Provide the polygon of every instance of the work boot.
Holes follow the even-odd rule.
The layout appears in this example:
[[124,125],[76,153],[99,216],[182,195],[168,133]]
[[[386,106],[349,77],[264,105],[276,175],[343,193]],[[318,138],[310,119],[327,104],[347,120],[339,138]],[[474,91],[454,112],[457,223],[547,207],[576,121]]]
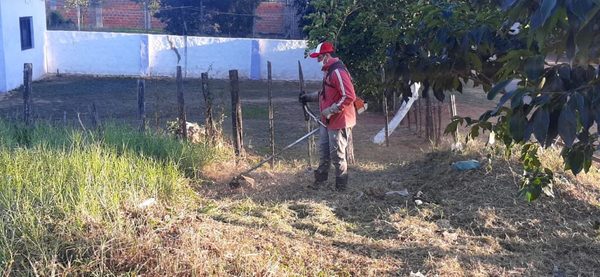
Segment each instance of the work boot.
[[336,181],[335,185],[335,189],[338,191],[342,191],[346,190],[348,181],[348,175],[346,175],[342,177],[336,177],[335,181]]
[[328,173],[326,172],[320,172],[316,170],[315,169],[314,174],[315,179],[313,183],[308,186],[309,188],[317,190],[318,189],[322,186],[324,185],[328,178]]

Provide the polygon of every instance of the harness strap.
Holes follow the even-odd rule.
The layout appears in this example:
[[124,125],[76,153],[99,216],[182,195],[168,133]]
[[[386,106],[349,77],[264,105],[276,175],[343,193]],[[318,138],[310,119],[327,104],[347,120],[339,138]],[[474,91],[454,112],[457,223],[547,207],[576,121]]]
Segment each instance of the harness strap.
[[[322,93],[322,97],[324,97],[325,86],[332,87],[330,88],[335,88],[334,86],[327,81],[332,73],[336,70],[338,69],[346,71],[349,75],[349,73],[346,66],[345,66],[341,60],[338,60],[338,61],[334,63],[328,68],[327,73],[323,81],[323,87],[321,93]],[[339,84],[342,85],[344,84]]]

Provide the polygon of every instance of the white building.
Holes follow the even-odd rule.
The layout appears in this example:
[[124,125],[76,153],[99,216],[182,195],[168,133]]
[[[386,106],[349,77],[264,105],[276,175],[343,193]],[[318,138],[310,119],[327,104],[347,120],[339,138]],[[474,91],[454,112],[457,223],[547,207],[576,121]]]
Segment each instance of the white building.
[[46,25],[45,0],[0,0],[0,93],[4,93],[10,90],[17,88],[23,84],[23,71],[24,63],[33,63],[33,80],[41,79],[46,71],[45,52],[45,39]]

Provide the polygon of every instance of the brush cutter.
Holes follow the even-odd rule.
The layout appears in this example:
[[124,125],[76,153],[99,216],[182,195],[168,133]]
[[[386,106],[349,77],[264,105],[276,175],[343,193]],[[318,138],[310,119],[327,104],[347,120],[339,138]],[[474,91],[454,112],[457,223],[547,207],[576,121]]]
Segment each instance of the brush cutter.
[[[241,173],[236,176],[229,182],[229,187],[236,188],[240,186],[240,179],[245,175],[259,168],[263,165],[268,162],[275,157],[280,155],[284,152],[288,150],[316,133],[319,132],[319,128],[318,128],[311,131],[287,146],[282,149],[278,152],[264,159],[257,164],[251,168]],[[323,123],[317,118],[305,103],[303,106],[305,116],[308,116],[325,128],[325,124]]]

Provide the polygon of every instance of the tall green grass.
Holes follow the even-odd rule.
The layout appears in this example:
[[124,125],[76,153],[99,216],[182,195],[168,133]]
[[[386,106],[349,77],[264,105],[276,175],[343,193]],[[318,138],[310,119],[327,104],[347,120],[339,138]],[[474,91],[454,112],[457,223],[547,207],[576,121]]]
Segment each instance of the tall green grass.
[[0,121],[0,274],[19,275],[44,274],[52,271],[51,264],[71,265],[84,262],[91,257],[90,246],[82,242],[92,226],[97,226],[107,233],[116,232],[132,232],[127,229],[125,210],[134,208],[145,199],[153,197],[171,206],[193,198],[193,193],[187,184],[190,179],[198,176],[200,167],[218,157],[218,151],[208,146],[187,144],[163,135],[143,134],[131,129],[110,125],[99,132],[86,132],[65,128],[56,128],[49,125],[40,125],[33,128],[27,128]]

